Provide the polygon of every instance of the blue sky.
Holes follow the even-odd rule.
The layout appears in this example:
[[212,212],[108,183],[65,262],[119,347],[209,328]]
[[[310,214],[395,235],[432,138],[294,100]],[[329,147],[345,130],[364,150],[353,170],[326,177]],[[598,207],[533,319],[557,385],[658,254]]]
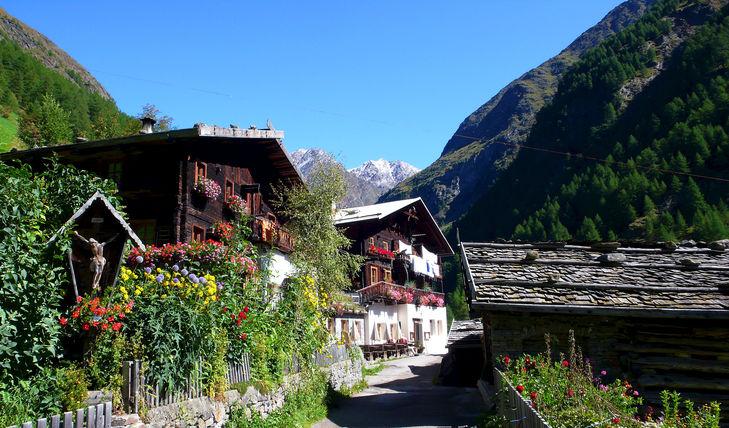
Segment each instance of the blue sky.
[[3,2],[4,9],[50,38],[89,69],[114,97],[122,110],[134,115],[148,102],[174,118],[176,127],[187,128],[197,122],[264,126],[269,117],[276,128],[286,131],[285,144],[290,151],[303,147],[320,147],[336,154],[348,168],[379,157],[404,160],[422,168],[433,162],[462,120],[510,81],[554,55],[613,8],[620,0],[562,0],[348,1],[152,1],[12,0]]

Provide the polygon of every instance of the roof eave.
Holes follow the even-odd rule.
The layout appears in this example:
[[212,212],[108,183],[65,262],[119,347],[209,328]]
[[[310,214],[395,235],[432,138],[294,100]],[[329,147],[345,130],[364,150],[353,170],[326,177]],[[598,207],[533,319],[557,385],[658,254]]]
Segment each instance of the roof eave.
[[721,309],[691,309],[616,307],[579,305],[522,304],[518,303],[495,303],[474,301],[471,305],[474,309],[491,312],[516,312],[593,315],[604,316],[632,316],[638,318],[681,318],[704,319],[729,319],[729,310]]

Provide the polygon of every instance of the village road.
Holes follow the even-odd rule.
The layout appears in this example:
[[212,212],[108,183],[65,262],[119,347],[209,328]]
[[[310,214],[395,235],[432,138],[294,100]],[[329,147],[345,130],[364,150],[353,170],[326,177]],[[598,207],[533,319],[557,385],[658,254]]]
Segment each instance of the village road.
[[478,390],[474,388],[446,387],[433,384],[433,379],[438,373],[441,357],[424,355],[385,362],[386,367],[379,374],[366,378],[370,386],[362,392],[340,402],[337,407],[330,409],[328,418],[315,424],[313,428],[356,427],[436,427],[473,426],[477,417],[482,413],[482,402]]

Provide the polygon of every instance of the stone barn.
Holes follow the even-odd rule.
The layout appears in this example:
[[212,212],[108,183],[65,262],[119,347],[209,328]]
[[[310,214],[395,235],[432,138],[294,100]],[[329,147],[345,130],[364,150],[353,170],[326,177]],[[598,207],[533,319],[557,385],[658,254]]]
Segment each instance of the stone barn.
[[658,246],[625,246],[615,243],[602,243],[591,246],[559,244],[461,243],[462,264],[472,311],[481,314],[484,327],[485,381],[489,383],[494,361],[501,356],[545,352],[544,333],[551,334],[554,356],[566,351],[568,331],[573,328],[578,344],[597,370],[605,369],[613,375],[629,379],[650,403],[657,403],[660,390],[671,389],[699,402],[717,401],[721,403],[724,421],[729,415],[729,253],[726,241],[696,244],[688,240],[680,246],[670,243]]

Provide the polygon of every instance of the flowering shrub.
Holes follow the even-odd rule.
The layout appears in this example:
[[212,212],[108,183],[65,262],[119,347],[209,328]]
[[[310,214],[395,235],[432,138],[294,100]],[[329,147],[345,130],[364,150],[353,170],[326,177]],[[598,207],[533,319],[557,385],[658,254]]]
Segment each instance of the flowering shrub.
[[368,249],[368,253],[370,254],[379,256],[391,259],[394,259],[395,255],[394,252],[387,250],[383,248],[376,247],[375,245],[370,245]]
[[127,315],[132,309],[134,305],[134,301],[129,299],[129,295],[125,297],[126,304],[116,303],[103,305],[99,297],[95,297],[88,299],[79,296],[76,301],[77,304],[71,310],[70,315],[66,316],[62,315],[59,319],[59,324],[65,328],[70,329],[78,333],[85,332],[92,332],[119,331],[124,327],[124,323]]
[[[202,264],[214,266],[218,268],[232,269],[240,273],[251,275],[257,271],[257,265],[251,257],[240,253],[218,241],[207,240],[203,242],[194,241],[190,243],[184,243],[166,244],[160,247],[152,245],[146,247],[146,251],[142,251],[136,247],[132,249],[127,258],[127,263],[131,268],[144,267],[167,266],[171,268],[177,265],[178,269],[185,264],[198,266]],[[217,226],[223,233],[222,238],[230,238],[233,232],[224,222]]]
[[203,197],[213,200],[218,198],[221,194],[221,188],[219,184],[212,179],[204,178],[199,178],[197,182],[193,187],[193,191]]
[[225,202],[225,206],[236,215],[242,215],[246,214],[246,202],[238,195],[232,195],[227,198]]
[[[514,387],[545,419],[554,428],[566,428],[592,426],[613,427],[636,427],[651,426],[682,427],[687,426],[718,427],[718,405],[706,406],[698,413],[692,413],[704,424],[690,425],[681,425],[671,424],[667,421],[662,425],[656,425],[653,410],[649,406],[642,415],[638,416],[638,409],[642,402],[641,394],[626,380],[615,379],[611,381],[607,370],[603,369],[594,375],[589,359],[583,358],[580,350],[575,346],[574,333],[570,331],[569,339],[570,351],[567,357],[560,355],[559,361],[552,361],[549,335],[545,335],[547,349],[545,353],[535,356],[526,355],[513,359],[507,355],[500,358],[500,367],[505,377]],[[707,423],[715,420],[717,424]]]

